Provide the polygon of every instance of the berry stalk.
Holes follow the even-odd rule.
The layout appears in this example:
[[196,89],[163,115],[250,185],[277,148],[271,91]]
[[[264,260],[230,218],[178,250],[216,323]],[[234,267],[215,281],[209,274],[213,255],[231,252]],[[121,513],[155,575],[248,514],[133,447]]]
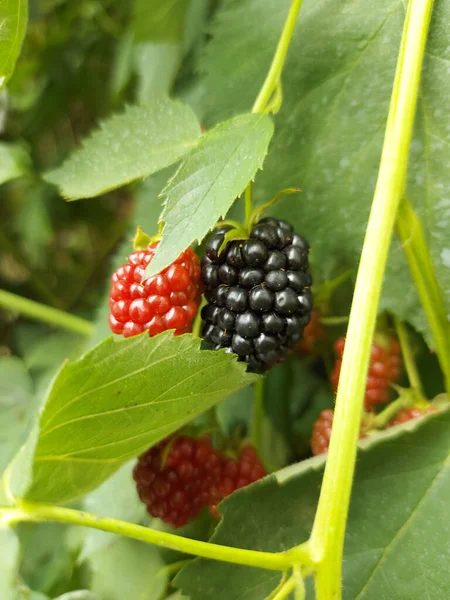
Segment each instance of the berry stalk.
[[409,150],[411,140],[424,53],[433,4],[433,0],[411,0],[408,5],[389,112],[378,178],[362,251],[350,316],[347,341],[344,353],[329,451],[319,502],[310,542],[313,558],[319,563],[315,579],[317,600],[339,600],[342,596],[341,590],[343,546],[357,450],[367,371],[369,363],[371,344],[376,322],[377,311],[388,252],[400,201],[404,193]]
[[111,518],[102,517],[82,511],[55,506],[40,504],[22,503],[18,506],[0,509],[0,524],[10,526],[20,522],[56,522],[73,524],[113,533],[165,548],[213,560],[277,571],[287,571],[296,562],[300,560],[306,564],[311,565],[311,561],[306,551],[297,549],[277,553],[258,551],[225,546],[196,540]]

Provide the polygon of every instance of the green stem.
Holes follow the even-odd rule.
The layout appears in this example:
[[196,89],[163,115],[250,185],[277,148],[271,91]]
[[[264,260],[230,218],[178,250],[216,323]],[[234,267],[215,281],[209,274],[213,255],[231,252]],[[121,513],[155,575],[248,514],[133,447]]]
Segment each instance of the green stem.
[[253,113],[264,112],[277,86],[280,85],[280,80],[282,71],[298,15],[302,4],[302,0],[293,0],[276,50],[274,56],[272,63],[263,85],[252,108]]
[[52,325],[57,326],[81,335],[87,336],[93,333],[93,327],[92,323],[80,317],[75,316],[55,308],[50,307],[3,290],[0,290],[0,306],[12,311]]
[[430,255],[428,250],[422,225],[408,200],[404,198],[401,202],[397,218],[396,227],[397,233],[401,241],[417,291],[429,323],[435,346],[438,359],[445,378],[446,391],[450,395],[450,325],[441,292],[435,274]]
[[411,389],[421,397],[423,397],[422,385],[415,361],[412,349],[410,343],[410,339],[406,327],[398,318],[394,316],[394,321],[401,348],[403,358]]
[[399,203],[404,193],[409,150],[413,127],[422,65],[433,1],[429,0],[409,0],[391,100],[377,183],[363,246],[352,305],[337,395],[332,434],[319,502],[310,542],[312,556],[318,563],[315,580],[317,600],[337,600],[341,598],[342,561],[345,530],[354,471],[368,366],[380,295],[387,257]]
[[337,316],[335,317],[324,317],[320,318],[320,321],[323,325],[328,326],[335,326],[342,325],[348,323],[349,317],[347,316]]
[[284,582],[276,593],[270,600],[283,600],[288,597],[291,592],[294,591],[296,583],[294,576],[291,576],[288,580]]
[[17,507],[0,509],[0,523],[4,525],[10,525],[20,522],[58,522],[84,526],[117,534],[169,549],[210,559],[236,564],[272,570],[284,571],[289,569],[298,559],[295,551],[289,551],[277,553],[264,552],[224,546],[182,537],[177,535],[110,518],[101,517],[85,512],[61,507],[36,504],[24,503]]
[[372,426],[377,429],[384,429],[387,424],[395,417],[400,410],[413,406],[415,401],[415,397],[413,393],[405,393],[409,390],[405,390],[399,398],[392,402],[381,412],[374,418],[372,422]]
[[262,377],[254,384],[254,391],[253,406],[251,426],[251,439],[253,445],[259,453],[261,450],[262,432],[264,413],[264,378]]

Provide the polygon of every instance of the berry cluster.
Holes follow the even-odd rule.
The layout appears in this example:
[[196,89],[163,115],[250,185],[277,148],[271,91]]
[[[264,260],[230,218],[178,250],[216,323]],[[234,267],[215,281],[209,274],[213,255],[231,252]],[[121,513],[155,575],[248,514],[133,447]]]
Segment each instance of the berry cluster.
[[311,280],[308,264],[309,246],[305,239],[294,232],[292,226],[286,222],[269,217],[263,219],[252,229],[248,240],[229,241],[220,253],[227,227],[215,231],[207,243],[202,266],[201,278],[206,288],[205,297],[208,302],[202,311],[203,324],[202,337],[216,349],[224,347],[239,355],[239,360],[246,362],[252,371],[260,372],[285,359],[289,352],[301,339],[304,327],[308,324],[312,307]]
[[167,438],[140,456],[133,472],[140,500],[146,505],[148,513],[175,527],[182,527],[199,514],[203,508],[209,506],[213,514],[218,515],[215,507],[222,499],[234,491],[263,477],[266,473],[264,467],[251,445],[244,446],[236,459],[232,459],[214,449],[208,435],[197,439],[185,436],[174,438]]
[[110,327],[113,332],[128,337],[147,331],[151,337],[166,330],[174,329],[176,335],[190,331],[192,322],[197,313],[200,294],[200,266],[198,257],[189,246],[176,261],[157,275],[143,280],[145,269],[152,259],[158,244],[150,244],[145,250],[137,250],[130,255],[126,264],[119,267],[112,276],[112,283],[109,302],[111,311],[109,318]]
[[[368,375],[366,384],[365,399],[365,410],[372,410],[375,405],[388,402],[390,391],[390,384],[398,379],[401,372],[402,363],[400,346],[396,339],[390,338],[391,339],[381,342],[374,341],[371,350],[371,355]],[[339,379],[345,342],[345,338],[339,338],[335,344],[335,350],[338,355],[331,378],[334,390],[337,390]]]

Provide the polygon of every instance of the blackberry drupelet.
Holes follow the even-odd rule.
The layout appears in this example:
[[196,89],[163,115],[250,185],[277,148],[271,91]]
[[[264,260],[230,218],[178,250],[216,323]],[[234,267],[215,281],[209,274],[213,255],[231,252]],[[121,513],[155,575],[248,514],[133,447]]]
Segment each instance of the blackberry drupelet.
[[293,227],[287,222],[270,217],[263,219],[253,227],[248,240],[234,240],[227,243],[219,254],[228,226],[217,229],[208,240],[202,265],[201,277],[206,289],[205,296],[207,303],[202,312],[203,325],[202,336],[214,349],[227,348],[238,355],[240,361],[245,361],[251,371],[262,372],[286,358],[290,350],[301,340],[304,328],[309,322],[312,308],[311,279],[308,263],[309,246],[306,240],[294,232]]

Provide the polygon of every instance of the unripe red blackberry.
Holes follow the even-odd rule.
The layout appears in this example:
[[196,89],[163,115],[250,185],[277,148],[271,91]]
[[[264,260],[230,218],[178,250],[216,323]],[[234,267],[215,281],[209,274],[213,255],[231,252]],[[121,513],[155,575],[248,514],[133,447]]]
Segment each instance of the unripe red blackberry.
[[[366,385],[364,404],[366,410],[372,410],[375,405],[388,402],[390,393],[390,384],[396,381],[400,375],[402,366],[401,351],[398,341],[392,338],[386,340],[374,341],[371,350],[371,354],[369,368]],[[331,378],[332,385],[335,391],[337,390],[339,379],[345,342],[345,338],[339,338],[335,344],[335,350],[338,357],[336,360]]]
[[[311,440],[311,448],[314,455],[318,455],[327,452],[328,450],[330,440],[334,415],[334,410],[330,409],[327,409],[320,412],[318,419],[314,422]],[[365,433],[366,429],[363,422],[361,425],[359,439],[362,439],[366,437]]]
[[400,410],[392,421],[390,421],[386,427],[388,428],[416,419],[420,418],[428,414],[436,413],[436,409],[431,405],[425,408],[420,408],[415,406],[407,408]]
[[222,456],[222,473],[217,488],[213,490],[211,512],[215,517],[221,518],[215,506],[223,499],[235,491],[252,483],[262,478],[266,475],[266,470],[255,449],[252,445],[246,444],[241,450],[237,458],[231,458]]
[[[214,503],[217,497],[217,489],[222,476],[222,460],[218,452],[214,449],[208,435],[197,439],[186,436],[181,436],[173,440],[169,438],[156,445],[140,456],[133,472],[139,497],[146,506],[149,514],[175,527],[182,527],[199,514],[203,508]],[[168,443],[170,446],[167,452]]]
[[229,242],[219,254],[227,228],[217,229],[209,239],[205,251],[205,257],[202,262],[202,280],[206,288],[205,297],[209,303],[202,310],[203,325],[202,337],[216,349],[227,348],[238,355],[240,360],[246,362],[250,371],[261,372],[286,358],[290,350],[300,341],[304,328],[309,321],[312,307],[311,282],[308,263],[309,244],[302,237],[294,233],[292,225],[270,217],[262,220],[251,229],[249,240],[236,240]]
[[310,321],[304,330],[302,340],[297,344],[296,351],[303,355],[315,355],[318,351],[319,342],[325,338],[325,330],[321,322],[321,317],[322,315],[320,310],[312,310]]
[[188,332],[197,313],[200,295],[200,266],[198,257],[189,246],[174,263],[156,275],[143,280],[145,269],[154,256],[158,243],[152,243],[144,250],[137,250],[128,257],[127,263],[118,268],[112,276],[112,283],[109,303],[111,311],[108,324],[113,332],[128,337],[147,331],[151,337],[166,330],[174,329],[176,335]]

